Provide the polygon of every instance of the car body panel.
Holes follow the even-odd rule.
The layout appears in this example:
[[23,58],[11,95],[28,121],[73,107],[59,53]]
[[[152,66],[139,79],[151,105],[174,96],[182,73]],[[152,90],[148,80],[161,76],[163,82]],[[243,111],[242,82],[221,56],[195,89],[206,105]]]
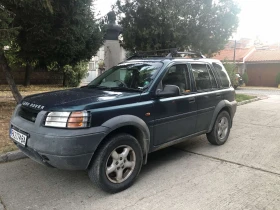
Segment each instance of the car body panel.
[[195,130],[197,111],[196,112],[197,107],[195,99],[192,95],[186,95],[188,96],[183,96],[167,98],[159,99],[155,100],[155,112],[154,135],[154,145],[159,145],[173,140],[181,137],[190,135]]
[[[93,108],[97,108],[107,106],[116,106],[119,104],[123,104],[134,103],[138,101],[140,97],[140,92],[126,92],[106,90],[102,90],[90,88],[75,88],[73,89],[56,91],[28,96],[23,99],[22,104],[28,108],[31,108],[39,110],[52,111],[57,111],[55,110],[64,111],[81,110],[85,110]],[[37,104],[44,109],[36,108]]]

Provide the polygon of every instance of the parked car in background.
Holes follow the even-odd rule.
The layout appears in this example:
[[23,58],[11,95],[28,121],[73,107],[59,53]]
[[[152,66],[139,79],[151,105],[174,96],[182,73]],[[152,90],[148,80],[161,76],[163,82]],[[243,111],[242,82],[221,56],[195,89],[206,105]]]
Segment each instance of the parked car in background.
[[[237,105],[235,98],[235,91],[231,84],[229,77],[221,62],[213,59],[206,59],[200,53],[174,52],[165,57],[141,55],[131,57],[126,61],[106,71],[86,86],[72,89],[39,94],[25,97],[16,108],[11,120],[10,136],[19,149],[32,159],[47,166],[63,169],[74,170],[87,170],[90,179],[98,186],[108,192],[114,193],[125,189],[132,185],[139,173],[143,164],[147,163],[148,154],[161,149],[181,142],[198,135],[206,134],[209,142],[215,145],[221,145],[225,143],[229,136]],[[181,54],[189,54],[197,56],[189,59],[175,56]]]

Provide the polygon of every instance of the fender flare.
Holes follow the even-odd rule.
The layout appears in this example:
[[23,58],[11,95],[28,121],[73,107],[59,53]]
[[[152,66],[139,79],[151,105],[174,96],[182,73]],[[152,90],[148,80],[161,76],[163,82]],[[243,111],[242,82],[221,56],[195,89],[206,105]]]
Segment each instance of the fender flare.
[[141,141],[140,144],[142,143],[143,145],[143,150],[144,164],[146,164],[149,151],[150,139],[150,132],[148,127],[146,123],[140,118],[136,116],[130,115],[121,115],[110,119],[102,124],[101,126],[109,129],[105,137],[115,130],[122,127],[127,126],[133,126],[137,128],[141,131],[143,137],[142,139],[138,139],[138,141]]
[[[218,115],[221,111],[225,107],[229,109],[229,113],[232,119],[233,114],[232,111],[232,106],[230,102],[226,100],[223,100],[219,102],[214,111],[210,125],[208,131],[207,129],[207,133],[211,132],[215,122]],[[232,121],[231,124],[232,126]]]

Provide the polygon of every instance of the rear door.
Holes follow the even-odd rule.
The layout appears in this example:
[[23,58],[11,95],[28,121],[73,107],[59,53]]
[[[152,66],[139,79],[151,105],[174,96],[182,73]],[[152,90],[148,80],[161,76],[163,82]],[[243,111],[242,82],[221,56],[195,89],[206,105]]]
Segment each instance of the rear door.
[[215,108],[221,99],[221,94],[219,90],[218,92],[218,85],[210,65],[206,63],[191,63],[190,65],[193,74],[196,92],[197,111],[196,132],[202,132],[208,130]]
[[221,63],[215,62],[212,63],[215,71],[214,72],[218,79],[219,83],[219,87],[222,100],[224,100],[233,101],[234,99],[235,93],[233,89],[231,84],[230,79],[224,67]]
[[169,67],[165,75],[158,86],[158,90],[162,90],[165,85],[175,85],[179,87],[181,91],[180,96],[175,97],[159,98],[155,100],[155,113],[154,136],[154,145],[160,145],[189,135],[195,133],[196,117],[196,103],[194,95],[191,92],[190,75],[186,64],[176,64],[170,67]]

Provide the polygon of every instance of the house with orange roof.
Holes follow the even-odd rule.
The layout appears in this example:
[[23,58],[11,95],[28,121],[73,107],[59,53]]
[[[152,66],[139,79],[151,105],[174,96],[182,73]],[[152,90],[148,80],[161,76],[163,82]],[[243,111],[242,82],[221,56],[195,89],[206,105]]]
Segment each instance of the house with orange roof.
[[277,86],[276,81],[276,76],[280,70],[280,50],[255,50],[251,55],[247,57],[245,63],[246,67],[246,71],[248,75],[249,80],[248,85],[251,86],[260,86],[271,87],[275,87]]
[[237,65],[238,69],[237,68],[237,73],[243,74],[245,72],[246,68],[245,62],[248,57],[256,50],[254,47],[250,47],[252,48],[238,48],[234,50],[234,48],[227,48],[219,52],[211,58],[217,59],[223,62],[235,63]]
[[276,80],[276,76],[278,72],[280,72],[280,49],[257,48],[259,49],[254,48],[240,48],[235,50],[235,57],[234,54],[234,49],[230,48],[225,49],[216,54],[213,58],[225,62],[236,63],[238,68],[236,72],[242,74],[246,71],[248,75],[249,81],[247,85],[252,86],[277,87]]

